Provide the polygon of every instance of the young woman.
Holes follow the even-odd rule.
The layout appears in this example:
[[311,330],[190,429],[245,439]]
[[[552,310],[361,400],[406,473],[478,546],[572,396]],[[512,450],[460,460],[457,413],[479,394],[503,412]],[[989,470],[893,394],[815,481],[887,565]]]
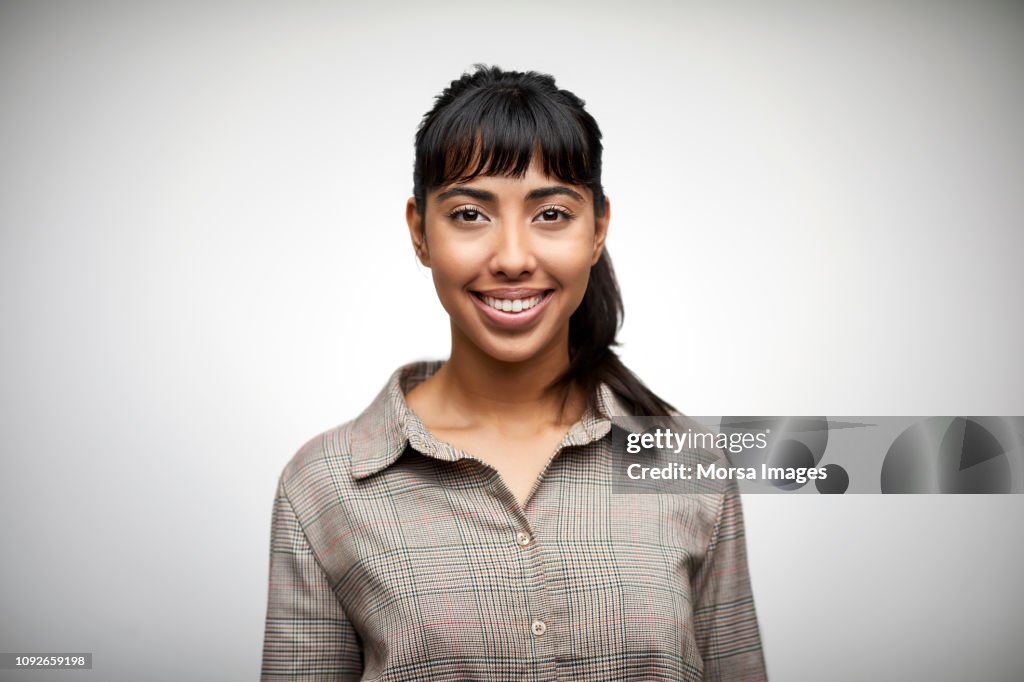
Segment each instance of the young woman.
[[438,296],[450,319],[451,356],[399,366],[373,401],[357,418],[311,439],[289,461],[280,477],[273,516],[269,593],[262,668],[263,680],[763,680],[765,669],[747,568],[740,498],[733,488],[720,495],[612,495],[611,416],[680,414],[633,376],[613,351],[623,307],[605,244],[611,213],[601,182],[601,132],[581,100],[546,75],[479,66],[443,90],[417,132],[413,193],[406,212],[412,247],[431,272]]

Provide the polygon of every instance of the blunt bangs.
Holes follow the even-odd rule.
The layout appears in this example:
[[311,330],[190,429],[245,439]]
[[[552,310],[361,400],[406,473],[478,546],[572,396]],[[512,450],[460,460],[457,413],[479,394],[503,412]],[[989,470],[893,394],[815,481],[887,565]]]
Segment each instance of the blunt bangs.
[[414,189],[419,211],[424,212],[427,192],[452,184],[468,182],[479,175],[523,178],[532,161],[534,153],[540,153],[544,173],[569,184],[588,186],[593,194],[596,214],[603,213],[603,193],[600,181],[601,141],[596,125],[590,126],[573,107],[547,95],[516,86],[505,86],[497,88],[482,88],[467,92],[436,113],[436,117],[427,121],[417,134],[417,167],[414,175],[422,184]]

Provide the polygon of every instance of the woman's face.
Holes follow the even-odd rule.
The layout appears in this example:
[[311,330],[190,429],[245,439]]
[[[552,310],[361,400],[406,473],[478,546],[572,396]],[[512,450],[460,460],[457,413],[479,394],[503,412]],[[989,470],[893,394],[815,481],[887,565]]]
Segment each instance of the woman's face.
[[444,186],[428,194],[422,220],[411,197],[407,203],[407,219],[414,246],[422,263],[431,269],[439,300],[452,319],[453,351],[458,342],[468,341],[494,359],[515,363],[567,348],[569,318],[583,300],[591,268],[600,258],[610,217],[610,202],[606,201],[605,215],[595,219],[592,192],[584,186],[567,184],[544,173],[536,153],[524,178],[478,177],[467,183]]

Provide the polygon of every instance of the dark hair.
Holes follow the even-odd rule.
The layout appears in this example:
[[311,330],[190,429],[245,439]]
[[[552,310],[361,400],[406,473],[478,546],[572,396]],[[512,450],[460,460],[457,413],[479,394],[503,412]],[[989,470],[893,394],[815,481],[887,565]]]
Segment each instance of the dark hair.
[[[434,106],[423,118],[416,133],[413,193],[419,215],[425,214],[427,192],[451,183],[466,182],[479,175],[523,177],[530,165],[534,151],[540,149],[544,172],[568,183],[587,186],[593,194],[595,215],[604,216],[605,201],[601,178],[602,133],[593,117],[584,108],[585,101],[565,89],[559,89],[552,76],[534,71],[510,71],[475,63],[476,72],[464,74],[437,96]],[[623,364],[611,347],[619,345],[615,338],[624,314],[622,299],[607,250],[603,250],[598,262],[592,267],[584,299],[569,320],[569,368],[550,385],[563,388],[563,409],[574,381],[591,397],[599,382],[606,382],[636,415],[664,415],[677,410],[654,393]]]

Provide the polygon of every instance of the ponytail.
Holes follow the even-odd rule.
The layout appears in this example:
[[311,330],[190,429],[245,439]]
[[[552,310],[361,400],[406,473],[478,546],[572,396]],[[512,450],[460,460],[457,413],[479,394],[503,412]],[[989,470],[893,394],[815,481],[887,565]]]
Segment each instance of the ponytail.
[[566,405],[570,386],[574,383],[580,386],[588,396],[592,396],[601,382],[605,383],[619,396],[634,416],[661,416],[679,412],[652,391],[630,370],[626,367],[611,347],[619,345],[616,336],[625,314],[622,299],[607,248],[591,270],[587,288],[581,304],[569,319],[569,368],[551,384],[552,388],[562,387],[562,410]]

